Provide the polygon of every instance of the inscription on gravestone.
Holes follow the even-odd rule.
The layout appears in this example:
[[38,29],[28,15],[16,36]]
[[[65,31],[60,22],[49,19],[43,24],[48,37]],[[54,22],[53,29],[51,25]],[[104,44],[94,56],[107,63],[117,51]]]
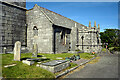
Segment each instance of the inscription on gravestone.
[[37,44],[33,44],[33,52],[32,57],[37,57],[38,52],[38,48]]
[[14,52],[14,60],[16,61],[20,61],[21,53],[21,43],[22,42],[18,41],[15,43]]

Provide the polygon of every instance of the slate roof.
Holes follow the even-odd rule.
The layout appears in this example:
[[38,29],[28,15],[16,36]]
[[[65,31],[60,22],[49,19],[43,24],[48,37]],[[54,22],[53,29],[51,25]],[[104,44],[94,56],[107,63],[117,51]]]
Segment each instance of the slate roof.
[[[50,19],[51,22],[53,22],[53,24],[67,28],[72,29],[70,28],[75,27],[75,23],[76,23],[78,28],[82,28],[82,27],[86,28],[88,27],[75,21],[63,16],[59,14],[49,10],[45,8],[41,7],[36,4],[35,5],[34,7],[36,7],[40,9],[41,11],[45,13],[45,15],[47,15]],[[31,10],[34,8],[30,9]],[[29,10],[28,9],[28,11],[29,11]]]

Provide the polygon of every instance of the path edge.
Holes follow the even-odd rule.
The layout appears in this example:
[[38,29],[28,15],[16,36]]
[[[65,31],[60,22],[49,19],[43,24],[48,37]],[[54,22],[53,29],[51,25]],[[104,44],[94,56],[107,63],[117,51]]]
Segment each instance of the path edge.
[[75,67],[69,69],[60,74],[54,77],[56,78],[56,79],[62,76],[67,74],[72,71],[85,64],[91,61],[97,57],[98,56],[91,58],[91,59],[84,62]]

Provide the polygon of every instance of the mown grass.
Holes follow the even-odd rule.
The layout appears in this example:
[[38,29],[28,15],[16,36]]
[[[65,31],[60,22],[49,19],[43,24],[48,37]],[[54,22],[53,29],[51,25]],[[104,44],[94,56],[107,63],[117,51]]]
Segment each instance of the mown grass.
[[[24,64],[20,61],[13,61],[13,54],[2,54],[2,73],[3,77],[12,78],[38,78],[36,77],[41,78],[54,78],[54,74],[46,70],[39,67],[36,67],[36,65],[28,66],[30,65]],[[21,54],[21,58],[30,57],[31,57],[31,54]],[[13,64],[14,63],[18,65],[12,67],[4,68],[5,65]]]
[[[26,64],[23,64],[22,61],[15,61],[13,60],[14,56],[14,54],[1,54],[0,55],[2,55],[2,75],[3,77],[12,78],[55,78],[55,74],[52,73],[46,70],[39,67],[36,67],[37,62],[33,65],[30,66]],[[37,55],[45,57],[48,59],[41,59],[41,62],[45,62],[53,60],[57,60],[57,57],[62,57],[64,61],[65,57],[70,57],[74,55],[78,55],[76,54],[69,53],[55,54],[48,54],[40,53]],[[89,59],[93,57],[91,53],[79,53],[80,57],[85,59]],[[26,58],[32,58],[31,55],[32,57],[32,53],[23,53],[25,54],[21,54],[21,59]],[[73,67],[78,66],[76,65],[78,64],[70,63],[71,65],[66,69],[69,69]],[[18,64],[15,66],[6,68],[3,66],[7,65],[10,65],[11,64]],[[37,58],[41,58],[43,57],[39,57]]]

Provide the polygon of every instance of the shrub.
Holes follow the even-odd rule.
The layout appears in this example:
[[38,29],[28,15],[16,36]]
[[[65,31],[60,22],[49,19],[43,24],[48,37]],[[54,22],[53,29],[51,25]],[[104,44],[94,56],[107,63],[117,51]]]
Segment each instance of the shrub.
[[111,51],[109,52],[114,51],[120,51],[120,47],[113,47],[108,49]]

